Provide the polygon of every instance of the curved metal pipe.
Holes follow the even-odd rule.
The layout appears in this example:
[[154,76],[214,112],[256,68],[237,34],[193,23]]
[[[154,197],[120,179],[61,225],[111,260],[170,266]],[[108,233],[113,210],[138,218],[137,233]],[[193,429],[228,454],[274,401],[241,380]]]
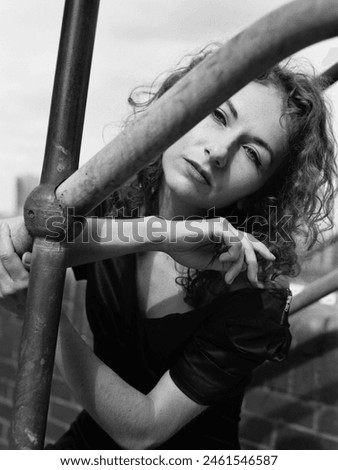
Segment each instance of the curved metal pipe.
[[338,63],[336,63],[330,67],[321,74],[321,77],[326,79],[327,81],[326,88],[327,88],[334,84],[338,79]]
[[96,206],[135,173],[160,154],[219,105],[261,73],[291,54],[309,45],[336,35],[338,31],[338,10],[336,0],[303,0],[292,2],[264,17],[236,36],[182,79],[102,150],[58,187],[56,194],[62,205],[74,207],[77,213],[84,215]]

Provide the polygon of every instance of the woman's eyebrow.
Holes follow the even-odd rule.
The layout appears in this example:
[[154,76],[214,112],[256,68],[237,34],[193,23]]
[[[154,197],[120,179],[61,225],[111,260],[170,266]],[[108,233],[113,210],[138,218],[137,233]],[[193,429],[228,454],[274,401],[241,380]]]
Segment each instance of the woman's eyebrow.
[[238,113],[231,100],[227,100],[226,103],[230,110],[232,115],[233,115],[233,117],[236,121],[238,118]]
[[270,145],[265,141],[259,137],[251,136],[252,142],[256,143],[265,149],[266,149],[270,156],[270,160],[269,165],[269,167],[274,158],[274,153]]
[[[274,157],[274,153],[270,145],[264,140],[259,137],[252,136],[251,138],[252,142],[253,142],[259,145],[265,149],[266,149],[270,156],[270,158],[269,167]],[[228,107],[229,108],[234,119],[237,120],[238,118],[238,113],[231,100],[230,99],[225,102]]]

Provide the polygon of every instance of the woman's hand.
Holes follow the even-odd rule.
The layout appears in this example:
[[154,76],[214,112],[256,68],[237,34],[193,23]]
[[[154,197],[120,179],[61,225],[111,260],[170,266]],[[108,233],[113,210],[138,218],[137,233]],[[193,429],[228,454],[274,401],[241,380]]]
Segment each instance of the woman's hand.
[[263,287],[259,282],[257,278],[258,268],[256,253],[258,253],[267,260],[272,262],[276,259],[266,246],[251,235],[236,229],[225,218],[218,218],[216,219],[207,219],[176,221],[171,221],[170,237],[165,244],[165,251],[174,259],[182,265],[200,270],[204,270],[208,269],[220,271],[225,273],[225,282],[230,285],[236,277],[242,272],[247,270],[247,277],[251,284],[257,287]]
[[0,221],[0,305],[10,311],[10,312],[18,314],[22,312],[25,304],[27,288],[28,284],[29,274],[19,256],[15,253],[11,238],[10,226],[4,221]]

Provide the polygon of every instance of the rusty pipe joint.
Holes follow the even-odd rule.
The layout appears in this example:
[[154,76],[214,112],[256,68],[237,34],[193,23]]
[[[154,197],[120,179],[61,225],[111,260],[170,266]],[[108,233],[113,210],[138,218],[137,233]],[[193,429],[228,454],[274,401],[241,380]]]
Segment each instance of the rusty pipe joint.
[[38,237],[43,238],[47,241],[60,243],[64,242],[75,235],[74,227],[76,227],[76,235],[79,235],[79,228],[84,224],[74,224],[79,220],[68,208],[63,206],[61,202],[56,198],[55,191],[55,185],[51,184],[40,184],[31,192],[26,200],[24,207],[24,217],[26,228],[30,235],[34,238]]

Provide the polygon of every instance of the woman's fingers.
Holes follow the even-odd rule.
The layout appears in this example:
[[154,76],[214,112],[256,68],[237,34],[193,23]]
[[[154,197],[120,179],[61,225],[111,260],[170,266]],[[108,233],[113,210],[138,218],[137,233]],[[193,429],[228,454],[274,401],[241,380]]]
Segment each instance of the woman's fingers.
[[227,231],[222,232],[220,237],[223,242],[221,246],[225,250],[220,256],[220,262],[224,263],[235,262],[239,259],[242,249],[242,243],[237,234],[232,231],[228,229]]
[[258,269],[258,264],[254,250],[250,247],[247,247],[245,251],[245,261],[247,265],[247,277],[250,283],[254,285],[257,285],[258,279],[257,281]]
[[258,281],[258,264],[254,250],[250,247],[247,247],[245,251],[245,260],[244,264],[248,265],[247,266],[247,277],[250,283],[254,286],[258,288],[260,288],[264,287],[263,284]]
[[[183,265],[201,270],[215,270],[224,273],[225,282],[231,284],[236,277],[242,272],[247,271],[247,277],[252,286],[261,287],[257,277],[258,271],[257,252],[265,259],[269,261],[274,261],[275,257],[264,245],[251,235],[236,229],[224,219],[218,220],[212,220],[194,221],[199,229],[199,237],[193,239],[194,243],[184,244],[176,251],[172,249],[172,257]],[[183,224],[182,237],[183,242],[187,242],[185,235],[187,227]],[[26,267],[28,259],[24,255],[23,260]],[[191,235],[188,230],[188,235]]]
[[0,221],[0,259],[6,259],[10,254],[14,253],[14,248],[11,239],[10,234],[10,230],[9,226],[6,222]]
[[22,262],[19,256],[15,253],[1,259],[3,265],[11,279],[15,282],[28,281],[29,275]]
[[[10,229],[7,223],[3,222],[0,222],[0,262],[2,266],[0,273],[0,282],[8,282],[7,275],[14,282],[19,282],[28,280],[28,274],[22,263],[20,257],[15,253],[13,245],[11,240],[10,233]],[[5,271],[7,274],[6,276]]]
[[220,263],[224,266],[224,271],[228,271],[225,277],[225,281],[230,284],[243,271],[247,270],[247,278],[252,285],[261,289],[262,285],[258,280],[258,265],[256,253],[258,253],[267,260],[272,261],[276,259],[266,246],[251,235],[243,232],[239,232],[235,229],[231,230],[231,227],[227,232],[223,232],[223,239],[226,251],[220,254],[219,259]]
[[30,271],[31,260],[32,258],[32,253],[28,252],[25,252],[22,257],[22,262],[26,270]]
[[258,252],[261,256],[268,260],[273,261],[277,260],[276,259],[276,258],[264,244],[256,239],[253,235],[244,233],[244,237],[248,239],[252,246],[254,250],[254,251]]
[[3,265],[1,261],[0,262],[0,292],[2,292],[6,287],[8,284],[9,286],[12,281],[12,280],[7,271]]
[[225,281],[227,284],[231,284],[234,280],[241,272],[244,261],[244,250],[242,250],[236,262],[234,262],[228,270],[224,277]]

